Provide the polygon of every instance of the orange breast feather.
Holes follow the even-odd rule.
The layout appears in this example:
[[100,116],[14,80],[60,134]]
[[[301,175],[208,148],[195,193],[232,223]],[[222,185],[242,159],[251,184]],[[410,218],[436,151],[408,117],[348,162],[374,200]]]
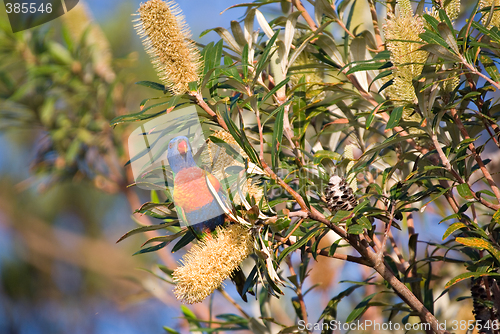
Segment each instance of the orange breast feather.
[[191,167],[180,171],[180,172],[175,175],[174,184],[174,199],[175,205],[179,206],[186,212],[191,212],[199,209],[215,200],[210,190],[207,185],[206,176],[208,173],[208,179],[215,190],[219,193],[220,185],[217,179],[212,175],[198,167]]

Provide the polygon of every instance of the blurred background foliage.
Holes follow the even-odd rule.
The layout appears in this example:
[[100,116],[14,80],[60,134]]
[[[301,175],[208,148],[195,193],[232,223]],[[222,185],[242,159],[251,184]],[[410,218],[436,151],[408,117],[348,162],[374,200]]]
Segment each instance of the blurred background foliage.
[[[189,324],[177,316],[191,317],[190,326],[200,326],[194,318],[213,319],[212,310],[222,313],[238,313],[218,292],[205,302],[180,311],[169,286],[146,270],[161,274],[156,262],[174,268],[178,255],[172,256],[166,248],[154,253],[132,257],[146,239],[137,236],[119,244],[114,244],[125,232],[140,224],[151,223],[148,217],[129,214],[151,199],[149,192],[127,187],[133,181],[129,170],[125,168],[127,135],[135,126],[120,126],[113,129],[108,125],[115,117],[136,112],[140,101],[151,96],[151,90],[133,84],[140,80],[158,80],[132,28],[130,13],[135,12],[138,2],[112,2],[81,2],[74,10],[51,23],[13,35],[4,12],[0,18],[0,146],[2,153],[0,165],[0,333],[161,333],[164,325],[186,332]],[[424,213],[415,212],[412,218],[415,229],[427,244],[418,248],[418,256],[406,238],[400,250],[405,255],[426,259],[414,274],[426,276],[422,283],[425,303],[439,319],[473,320],[471,299],[467,284],[459,284],[438,299],[447,281],[465,271],[462,264],[466,257],[459,257],[458,263],[435,262],[429,257],[440,250],[443,235],[449,226],[438,222],[452,213],[440,198],[428,206]],[[329,308],[339,320],[345,319],[364,298],[384,289],[383,279],[372,279],[374,270],[351,263],[318,257],[302,289],[318,287],[305,297],[311,319],[316,320],[332,298],[357,281],[355,289],[348,290],[338,309],[336,304]],[[219,26],[230,28],[229,20],[239,18],[245,10],[240,8],[225,13],[226,21],[206,13],[208,6],[205,2],[179,1],[196,40],[206,43],[219,38],[214,32],[197,39],[203,29]],[[278,300],[261,297],[265,304],[250,298],[248,303],[237,303],[249,314],[273,315],[273,322],[288,325],[295,324],[295,291],[284,289],[285,296]],[[346,78],[332,71],[320,79],[311,67],[332,66],[323,52],[323,59],[306,58],[296,60],[303,63],[292,69],[291,84],[301,86],[304,74],[307,81],[322,80],[334,86]],[[356,1],[353,10],[350,25],[360,31],[373,29],[367,1]],[[298,105],[324,99],[326,89],[312,86],[307,92],[300,90]],[[362,309],[363,318],[383,322],[387,317],[380,307]],[[319,120],[317,129],[324,134],[341,133],[345,126],[342,122],[329,124],[326,131]],[[398,161],[394,151],[388,150],[375,175]],[[260,8],[268,20],[282,15],[282,7],[273,5]],[[387,294],[380,294],[372,306],[391,306],[395,299]],[[490,143],[482,149],[497,167],[499,159]],[[216,1],[211,7],[214,13],[238,2]],[[345,37],[342,29],[331,29],[330,33],[337,40]],[[294,254],[291,267],[308,262]],[[335,239],[329,234],[319,247],[328,247]],[[232,285],[227,286],[228,293],[236,299],[237,293]],[[342,101],[329,99],[323,104],[342,105]],[[464,3],[462,13],[468,13],[473,3]],[[354,116],[346,112],[351,126],[357,122]],[[401,174],[406,176],[412,171],[401,165]],[[353,106],[366,111],[368,106],[354,102]],[[353,94],[339,89],[341,99]],[[466,14],[455,19],[463,26]],[[326,15],[314,18],[319,22],[326,21]],[[379,124],[378,138],[385,136]],[[349,8],[350,2],[344,1],[342,9]],[[270,138],[272,130],[269,126],[266,134]],[[438,288],[431,291],[430,282]],[[336,108],[337,115],[345,111]],[[409,229],[404,220],[403,229]]]
[[[3,5],[0,11],[0,143],[1,151],[0,167],[0,333],[161,333],[163,325],[182,328],[175,316],[179,311],[174,298],[156,286],[161,283],[139,268],[148,268],[157,261],[155,256],[131,257],[142,242],[139,238],[116,245],[118,238],[135,225],[131,214],[150,194],[125,188],[130,182],[123,166],[128,159],[125,151],[127,129],[113,129],[108,125],[111,119],[136,108],[147,89],[132,85],[139,78],[154,79],[156,74],[149,64],[131,24],[131,15],[136,9],[140,1],[80,1],[79,5],[66,15],[47,24],[13,35]],[[219,12],[226,7],[221,3],[211,9],[217,22]],[[175,264],[174,260],[167,254],[166,263]],[[192,16],[193,28],[197,19]]]

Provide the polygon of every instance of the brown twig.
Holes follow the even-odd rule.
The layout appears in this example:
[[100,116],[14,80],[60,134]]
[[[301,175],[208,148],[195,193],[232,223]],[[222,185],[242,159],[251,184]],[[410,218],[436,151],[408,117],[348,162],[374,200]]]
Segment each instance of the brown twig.
[[[437,151],[441,161],[446,169],[456,178],[458,183],[463,184],[467,184],[470,191],[473,197],[478,201],[487,207],[491,209],[496,210],[500,209],[500,204],[494,204],[487,201],[478,195],[472,190],[470,185],[462,179],[460,175],[452,168],[451,164],[446,156],[443,151],[439,143],[435,134],[432,134],[431,138]],[[454,211],[458,213],[459,209],[458,206],[452,195],[447,192],[445,196]],[[440,182],[444,187],[449,188],[449,184],[445,181]],[[497,187],[496,186],[491,178],[491,176],[485,167],[486,174],[490,176],[491,182],[493,182],[493,186]],[[480,157],[478,158],[481,162],[481,164],[484,168],[484,165]],[[470,149],[473,144],[472,143],[468,145]],[[475,151],[474,146],[472,146],[474,149],[473,154]],[[486,176],[483,170],[483,174]]]
[[206,112],[212,117],[215,118],[218,124],[228,132],[228,128],[224,120],[217,113],[212,110],[208,104],[204,101],[202,96],[200,92],[191,92],[190,95],[196,98],[196,103]]
[[297,8],[297,10],[301,12],[301,16],[305,19],[306,23],[308,24],[312,31],[316,31],[317,29],[317,25],[304,7],[301,1],[299,0],[292,0],[292,4]]
[[[498,202],[500,203],[500,191],[498,187],[493,180],[490,173],[486,168],[481,158],[477,152],[475,146],[473,142],[468,145],[470,150],[473,154],[476,161],[487,181],[493,191]],[[452,108],[449,110],[452,117],[463,136],[465,140],[470,139],[470,137],[461,120],[455,108]]]
[[391,228],[395,210],[395,203],[392,202],[394,201],[390,201],[389,207],[390,205],[391,209],[389,216],[389,221],[386,225],[383,238],[382,240],[382,244],[377,255],[379,259],[382,259],[384,254],[388,237]]
[[274,246],[274,250],[275,249],[287,242],[289,239],[302,223],[304,220],[303,218],[299,220],[299,221],[294,227],[290,233],[281,240],[280,241],[279,243]]
[[476,68],[477,67],[468,63],[468,62],[462,55],[458,54],[458,55],[461,59],[462,64],[468,69],[471,73],[479,76],[495,87],[496,89],[500,89],[500,84],[496,82],[487,76],[485,75]]
[[226,300],[234,306],[246,319],[250,319],[250,316],[242,309],[240,305],[236,303],[234,299],[223,289],[222,288],[218,288],[218,290]]
[[376,9],[375,3],[373,0],[369,0],[370,12],[371,14],[375,37],[377,45],[377,50],[378,52],[383,51],[384,47],[384,44],[382,40],[379,26],[378,21],[378,17]]
[[308,321],[307,310],[305,304],[304,297],[302,293],[302,282],[298,282],[298,277],[296,274],[290,259],[290,255],[285,260],[289,268],[291,276],[296,276],[297,278],[297,286],[295,287],[295,291],[297,295],[299,302],[302,315],[302,319],[307,325]]

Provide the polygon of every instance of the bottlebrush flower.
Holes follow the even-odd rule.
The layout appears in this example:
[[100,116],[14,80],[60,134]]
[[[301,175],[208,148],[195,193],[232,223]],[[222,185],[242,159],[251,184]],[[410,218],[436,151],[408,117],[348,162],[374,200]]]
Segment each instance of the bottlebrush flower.
[[388,15],[388,19],[384,27],[387,41],[387,48],[390,52],[391,56],[390,58],[395,67],[393,71],[394,81],[389,94],[391,99],[395,101],[396,105],[402,105],[413,102],[416,98],[412,80],[421,74],[423,67],[423,63],[427,60],[428,53],[424,51],[419,50],[422,40],[418,35],[424,32],[424,24],[421,17],[417,15],[413,15],[409,0],[405,1],[398,1],[400,8],[400,14],[397,16],[391,13]]
[[200,64],[200,55],[193,42],[189,39],[190,35],[189,29],[185,22],[181,12],[177,5],[173,1],[154,0],[150,0],[141,5],[138,11],[140,18],[134,21],[140,21],[135,26],[138,33],[141,38],[146,51],[151,56],[153,64],[161,81],[175,94],[180,94],[187,93],[189,89],[188,83],[199,80]]
[[174,293],[178,299],[189,304],[201,302],[215,290],[221,286],[224,280],[228,278],[244,259],[252,253],[253,249],[253,238],[250,231],[240,224],[234,224],[225,229],[218,227],[216,236],[214,238],[211,234],[207,234],[203,240],[193,246],[181,261],[182,265],[175,270],[172,277],[176,285]]
[[[500,0],[481,0],[480,3],[480,8],[482,9],[488,7],[495,6],[494,11],[492,15],[491,20],[486,28],[490,29],[495,26],[500,28],[500,13],[499,9],[500,5]],[[484,14],[484,16],[482,20],[484,26],[487,22],[490,16],[490,12],[489,11]]]

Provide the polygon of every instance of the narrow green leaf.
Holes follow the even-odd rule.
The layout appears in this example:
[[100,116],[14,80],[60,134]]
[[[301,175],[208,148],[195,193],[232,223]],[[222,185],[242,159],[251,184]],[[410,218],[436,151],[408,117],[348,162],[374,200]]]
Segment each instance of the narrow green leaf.
[[348,288],[337,295],[330,300],[320,316],[318,320],[318,322],[323,319],[325,319],[325,321],[335,320],[337,315],[337,306],[340,301],[344,298],[347,297],[357,289],[362,287],[365,285],[353,285]]
[[270,54],[276,40],[279,34],[279,31],[276,31],[274,35],[272,37],[268,42],[256,66],[255,75],[254,81],[256,81],[261,72],[264,68],[267,63],[270,59]]
[[500,82],[500,74],[498,69],[496,65],[492,60],[492,59],[484,54],[479,54],[479,58],[485,69],[490,76],[493,81],[498,82]]
[[389,121],[387,123],[386,128],[387,130],[392,129],[398,125],[402,117],[403,113],[404,107],[397,107],[391,112]]
[[[443,21],[445,23],[450,31],[450,32],[454,32],[453,24],[452,23],[447,14],[445,10],[441,8],[440,10],[439,8],[439,16],[442,22]],[[450,2],[452,1],[448,1],[448,5]],[[458,53],[458,47],[456,52]]]
[[138,233],[162,229],[179,223],[177,222],[170,222],[168,223],[164,223],[155,225],[143,226],[139,227],[128,232],[123,235],[117,242],[117,243],[122,241],[127,238]]
[[460,58],[452,53],[449,49],[440,45],[430,43],[432,44],[425,44],[418,49],[426,51],[438,57],[449,61],[456,62],[460,61]]
[[184,236],[176,243],[172,249],[172,253],[174,253],[187,245],[192,241],[196,238],[195,237],[193,233],[189,230],[188,230]]
[[165,91],[166,89],[165,85],[164,85],[160,83],[148,81],[139,81],[134,84],[150,88],[161,91]]
[[498,222],[499,224],[500,222],[500,209],[497,211],[496,211],[492,218],[493,220]]
[[500,251],[495,248],[490,242],[484,239],[471,237],[457,237],[455,240],[459,243],[469,247],[481,250],[487,249],[485,250],[489,251],[500,263]]
[[278,108],[279,110],[276,115],[276,119],[274,125],[274,129],[272,139],[272,155],[273,157],[272,162],[272,166],[274,170],[277,167],[279,162],[279,154],[281,151],[282,139],[283,135],[284,123],[284,105],[282,105]]
[[292,245],[284,249],[280,254],[277,261],[279,263],[290,253],[299,248],[303,246],[320,231],[318,227],[315,228],[309,231],[299,240]]
[[472,192],[467,183],[461,183],[463,184],[459,184],[456,188],[460,196],[465,199],[469,200],[474,199]]
[[380,70],[393,66],[392,65],[389,61],[385,63],[366,63],[355,66],[349,69],[346,73],[346,75],[347,75],[361,71]]
[[330,246],[328,254],[329,257],[332,257],[335,253],[337,249],[339,244],[342,239],[338,238],[340,239],[338,239]]
[[165,247],[167,244],[168,243],[164,242],[157,245],[143,249],[140,250],[134,253],[133,256],[140,254],[142,254],[150,252],[156,251]]
[[167,244],[167,245],[174,240],[178,238],[186,233],[186,229],[184,229],[177,233],[172,235],[163,236],[159,236],[148,239],[143,245],[143,246],[150,243],[155,242],[162,242]]
[[459,52],[458,46],[454,35],[453,35],[452,31],[445,22],[442,22],[438,24],[438,26],[439,32],[441,36],[445,41],[450,48],[456,53],[454,54],[458,54]]
[[330,159],[334,161],[340,161],[342,160],[342,156],[339,154],[335,152],[326,150],[318,150],[314,155],[313,163],[315,164],[319,164],[324,159]]
[[169,327],[165,326],[163,328],[167,333],[172,334],[180,334],[179,332]]
[[487,276],[496,277],[500,277],[500,274],[496,273],[480,272],[469,272],[458,275],[446,283],[445,288],[446,289],[450,288],[452,286],[457,283],[470,278],[475,278]]
[[426,42],[430,44],[437,44],[442,46],[447,49],[448,45],[444,39],[439,35],[429,30],[428,30],[423,33],[420,34],[419,37]]
[[239,74],[237,67],[233,64],[233,60],[225,54],[224,59],[224,63],[225,67],[223,71],[227,76],[236,80],[241,83],[243,82]]
[[244,79],[247,80],[248,76],[248,67],[249,65],[248,60],[248,56],[249,48],[248,44],[245,44],[244,48],[243,46],[242,57],[242,67]]
[[259,103],[259,108],[262,103],[263,103],[273,95],[282,87],[288,83],[290,79],[290,77],[287,77],[266,94]]
[[370,306],[369,303],[374,296],[378,294],[378,292],[377,292],[365,297],[354,309],[349,315],[346,320],[347,323],[351,322],[359,318],[368,308]]
[[200,328],[202,327],[200,322],[199,320],[193,311],[192,311],[187,307],[185,305],[181,305],[181,311],[183,314],[186,320],[191,324],[193,324]]
[[449,226],[447,230],[445,232],[443,236],[442,240],[444,240],[454,232],[459,229],[467,227],[466,225],[460,222],[458,222]]
[[452,219],[460,219],[461,215],[459,214],[454,214],[450,215],[442,219],[438,224],[440,224],[445,221]]

